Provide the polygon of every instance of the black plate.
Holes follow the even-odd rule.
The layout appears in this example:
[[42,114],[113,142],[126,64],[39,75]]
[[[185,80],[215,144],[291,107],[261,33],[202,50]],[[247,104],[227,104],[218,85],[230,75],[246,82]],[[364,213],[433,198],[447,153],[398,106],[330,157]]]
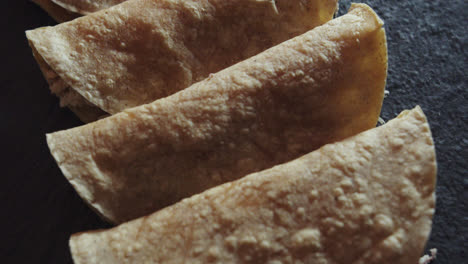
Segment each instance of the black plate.
[[[0,263],[72,263],[68,247],[68,238],[72,233],[93,229],[110,227],[94,214],[81,200],[62,175],[49,153],[44,134],[80,125],[80,121],[68,110],[60,108],[57,99],[51,95],[27,44],[24,30],[56,24],[43,10],[27,0],[10,0],[2,2],[0,18],[0,142],[1,156],[0,194],[1,208],[0,259]],[[467,84],[467,19],[468,2],[464,0],[452,0],[372,1],[364,1],[374,8],[386,23],[389,53],[389,69],[387,89],[391,92],[384,102],[382,117],[386,120],[393,118],[402,110],[420,104],[429,119],[436,145],[438,164],[437,208],[428,248],[436,247],[439,251],[436,263],[466,263],[467,228],[468,224],[467,194],[468,178],[467,168],[468,156],[468,139],[466,135],[468,119]],[[351,1],[342,1],[339,14],[344,14]]]

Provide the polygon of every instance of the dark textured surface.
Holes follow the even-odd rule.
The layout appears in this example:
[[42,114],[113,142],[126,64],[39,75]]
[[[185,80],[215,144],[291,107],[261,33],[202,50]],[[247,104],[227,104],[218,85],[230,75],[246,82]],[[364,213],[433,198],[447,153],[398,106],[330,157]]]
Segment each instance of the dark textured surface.
[[[0,263],[72,263],[68,247],[68,237],[75,232],[108,227],[80,199],[62,175],[49,153],[45,140],[45,133],[73,127],[81,124],[69,110],[59,108],[57,99],[51,95],[28,47],[23,31],[55,23],[42,10],[26,0],[8,0],[0,17],[1,36],[0,49],[0,138],[1,154],[0,165],[3,170],[0,180],[0,207],[2,211],[0,226],[3,231],[0,240]],[[436,145],[438,164],[437,208],[428,248],[436,247],[439,251],[436,263],[467,263],[466,259],[468,216],[468,178],[467,172],[468,152],[468,138],[466,134],[468,121],[467,62],[467,32],[466,28],[468,4],[467,0],[435,1],[420,0],[406,1],[370,1],[363,1],[372,6],[385,22],[388,37],[389,59],[389,71],[387,89],[391,92],[384,102],[382,117],[386,120],[393,118],[403,109],[412,108],[417,104],[421,105],[429,119]],[[351,1],[341,1],[340,14],[344,14]]]

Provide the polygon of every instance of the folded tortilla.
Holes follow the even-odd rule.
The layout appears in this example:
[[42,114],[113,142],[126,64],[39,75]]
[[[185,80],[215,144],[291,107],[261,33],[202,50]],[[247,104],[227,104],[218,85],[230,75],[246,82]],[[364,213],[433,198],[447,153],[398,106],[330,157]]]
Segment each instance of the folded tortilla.
[[123,2],[127,0],[49,0],[60,6],[68,11],[85,15],[104,9],[105,9]]
[[84,126],[47,135],[48,145],[61,170],[82,197],[106,219],[118,223],[142,216],[221,183],[234,180],[249,173],[262,170],[298,157],[327,143],[337,141],[375,126],[381,109],[385,85],[387,64],[385,34],[381,21],[367,5],[354,5],[348,14],[224,70],[174,95],[123,112]]
[[55,21],[60,22],[65,22],[76,18],[82,15],[86,15],[121,3],[127,0],[31,0],[44,9]]
[[79,17],[79,14],[77,14],[65,9],[49,0],[31,0],[34,2],[47,12],[52,18],[58,22],[63,22],[75,19],[75,18]]
[[[338,0],[230,0],[202,0],[198,1],[188,0],[130,0],[105,10],[52,27],[41,28],[25,32],[37,59],[45,63],[39,63],[43,72],[51,72],[53,77],[45,75],[53,93],[58,95],[62,100],[61,104],[83,109],[88,113],[97,113],[91,119],[95,120],[102,116],[101,111],[114,114],[128,108],[151,102],[170,95],[206,78],[211,74],[259,53],[273,46],[309,30],[330,20],[336,10]],[[76,114],[86,122],[90,118],[83,118],[79,110]]]
[[434,147],[429,127],[422,110],[418,107],[411,111],[407,111],[385,125],[365,132],[337,143],[324,146],[318,150],[293,161],[208,190],[148,216],[123,224],[110,230],[89,232],[73,235],[70,240],[71,253],[76,264],[85,263],[289,263],[332,264],[350,263],[359,264],[416,264],[430,232],[435,203],[436,165]]
[[82,15],[86,15],[100,10],[105,9],[118,4],[127,0],[31,0],[42,8],[53,18],[59,23],[68,21],[79,17]]

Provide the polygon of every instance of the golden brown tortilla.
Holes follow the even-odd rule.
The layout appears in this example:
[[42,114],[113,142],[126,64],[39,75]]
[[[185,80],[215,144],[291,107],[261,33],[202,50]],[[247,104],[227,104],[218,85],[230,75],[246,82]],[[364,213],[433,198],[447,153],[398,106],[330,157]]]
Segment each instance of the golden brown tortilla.
[[434,148],[429,127],[422,110],[418,107],[402,114],[385,125],[368,131],[334,144],[327,145],[298,159],[214,188],[145,217],[121,225],[110,230],[89,232],[73,235],[70,240],[71,252],[75,263],[294,263],[325,264],[416,264],[430,232],[435,203],[436,164]]
[[98,119],[108,116],[108,114],[100,109],[96,107],[87,101],[80,95],[72,89],[54,72],[37,52],[32,46],[32,52],[43,74],[48,82],[51,91],[60,98],[60,106],[68,106],[80,119],[82,121],[86,123],[88,122],[92,122]]
[[224,70],[174,95],[123,112],[84,126],[47,135],[48,145],[61,170],[80,195],[105,218],[115,224],[142,216],[221,183],[234,180],[249,173],[262,170],[298,157],[328,143],[343,139],[375,126],[381,109],[385,85],[387,64],[385,34],[381,21],[369,6],[354,4],[348,14]]
[[49,0],[60,6],[65,9],[75,13],[80,13],[78,14],[86,15],[100,10],[105,9],[123,2],[127,0]]
[[82,15],[86,15],[100,10],[105,9],[118,4],[127,0],[31,0],[44,9],[48,14],[58,22],[65,22],[76,18]]
[[60,6],[54,3],[50,0],[31,0],[34,2],[47,12],[50,16],[58,22],[63,22],[71,20],[76,18],[80,16],[79,15],[63,8]]
[[32,47],[56,76],[75,94],[84,97],[70,103],[75,106],[88,103],[111,114],[165,97],[204,79],[209,75],[261,52],[268,48],[307,31],[330,20],[336,10],[337,0],[279,0],[275,1],[241,0],[201,0],[197,1],[153,0],[131,0],[105,10],[53,27],[40,28],[26,33]]

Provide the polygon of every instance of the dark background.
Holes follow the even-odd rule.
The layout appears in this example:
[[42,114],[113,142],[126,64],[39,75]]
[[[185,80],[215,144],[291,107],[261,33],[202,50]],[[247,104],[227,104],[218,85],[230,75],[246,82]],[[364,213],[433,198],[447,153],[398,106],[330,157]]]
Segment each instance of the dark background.
[[[69,110],[59,107],[57,98],[51,95],[27,44],[24,31],[56,23],[43,11],[28,0],[5,0],[0,19],[0,166],[2,170],[0,178],[0,229],[0,263],[72,263],[68,247],[68,238],[74,232],[110,227],[98,218],[81,200],[63,176],[49,153],[45,139],[45,133],[70,128],[82,124]],[[467,263],[468,192],[467,157],[468,139],[466,135],[468,121],[467,64],[468,0],[453,0],[373,1],[363,1],[373,7],[385,22],[388,38],[389,68],[387,88],[390,92],[384,102],[381,116],[386,120],[391,119],[403,110],[421,105],[430,122],[436,146],[438,165],[437,208],[432,231],[427,248],[439,248],[436,263]],[[345,14],[351,1],[340,1],[340,15]]]

